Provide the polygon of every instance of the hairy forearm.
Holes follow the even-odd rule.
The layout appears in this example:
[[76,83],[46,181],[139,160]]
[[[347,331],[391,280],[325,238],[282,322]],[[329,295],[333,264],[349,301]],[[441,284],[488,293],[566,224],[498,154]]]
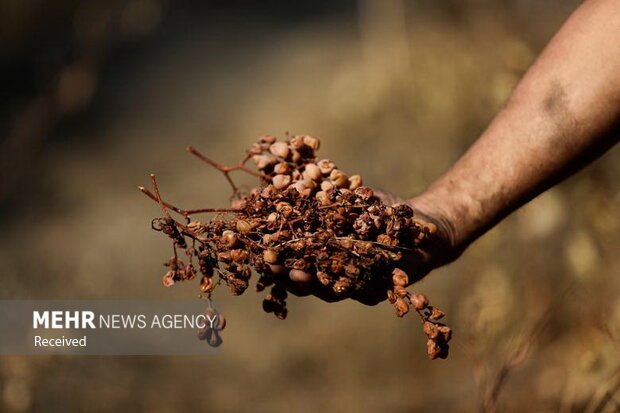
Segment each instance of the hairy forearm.
[[618,121],[620,117],[620,41],[620,2],[613,0],[589,0],[574,12],[523,78],[502,110],[471,148],[423,194],[412,201],[424,212],[435,211],[448,227],[453,243],[459,248],[465,247],[511,212],[537,195],[581,168],[611,147],[619,139]]

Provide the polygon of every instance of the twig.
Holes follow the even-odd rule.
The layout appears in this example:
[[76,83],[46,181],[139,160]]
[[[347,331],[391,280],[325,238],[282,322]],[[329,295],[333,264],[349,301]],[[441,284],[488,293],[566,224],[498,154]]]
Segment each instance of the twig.
[[155,175],[151,173],[150,178],[156,198],[156,200],[160,206],[162,212],[166,218],[170,220],[172,219],[166,207],[163,203],[159,189],[157,184]]
[[493,382],[489,383],[486,390],[483,403],[484,411],[489,412],[496,412],[498,409],[498,403],[499,395],[509,375],[514,368],[525,362],[530,353],[531,349],[542,333],[548,326],[551,320],[551,317],[563,299],[572,288],[572,284],[557,298],[541,316],[535,324],[529,334],[527,334],[520,344],[508,359],[504,363],[500,368]]
[[[243,210],[237,210],[230,208],[208,208],[189,210],[184,210],[173,205],[165,201],[161,200],[161,202],[166,208],[170,209],[186,218],[192,215],[202,213],[243,213]],[[156,202],[159,202],[158,198],[147,189],[141,186],[138,186],[138,189],[150,198]]]
[[218,163],[207,157],[203,154],[190,145],[186,147],[186,150],[200,159],[218,170],[223,173],[225,177],[231,186],[233,193],[232,197],[239,196],[239,189],[234,182],[230,176],[230,172],[240,170],[257,177],[262,177],[262,175],[248,168],[245,164],[250,157],[249,153],[239,164],[232,166],[225,166]]
[[616,408],[612,411],[618,411],[619,406],[618,402],[613,395],[620,389],[620,365],[610,374],[607,380],[602,384],[597,387],[603,391],[597,391],[592,394],[588,402],[584,411],[587,413],[598,413],[603,411],[608,404],[614,404]]

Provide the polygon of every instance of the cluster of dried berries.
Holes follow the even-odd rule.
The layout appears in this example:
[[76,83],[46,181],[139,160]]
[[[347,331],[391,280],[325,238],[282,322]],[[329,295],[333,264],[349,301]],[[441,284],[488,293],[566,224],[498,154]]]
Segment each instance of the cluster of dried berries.
[[[437,321],[445,314],[428,304],[426,297],[408,292],[409,277],[399,266],[404,255],[422,244],[432,234],[433,230],[414,221],[412,208],[405,204],[387,205],[379,199],[371,188],[363,186],[360,175],[348,176],[328,159],[318,160],[315,155],[320,143],[316,137],[297,135],[283,142],[272,136],[264,136],[248,150],[244,159],[237,165],[229,167],[218,164],[191,147],[189,151],[222,172],[232,187],[233,199],[231,208],[180,209],[162,199],[155,177],[151,175],[153,192],[139,186],[141,191],[160,204],[164,217],[153,220],[153,229],[162,232],[174,241],[174,255],[167,263],[168,270],[163,278],[164,286],[170,286],[179,281],[192,279],[197,276],[195,262],[201,275],[200,288],[209,298],[217,284],[226,283],[233,295],[240,295],[248,288],[253,269],[260,276],[256,284],[257,292],[271,287],[263,303],[263,309],[281,319],[286,317],[287,286],[294,282],[311,283],[318,295],[334,299],[355,298],[377,291],[388,291],[387,298],[395,306],[397,316],[402,317],[412,306],[421,318],[428,340],[428,354],[431,359],[447,357],[451,329]],[[242,194],[229,175],[237,169],[259,177],[259,185],[247,194]],[[200,213],[216,213],[213,218],[205,222],[191,220],[192,216]],[[172,218],[169,211],[177,212],[187,221],[183,223]],[[179,256],[178,249],[185,250],[186,263]],[[250,161],[255,164],[257,171],[245,165]]]
[[393,288],[387,292],[389,302],[395,306],[397,312],[397,316],[401,317],[409,312],[409,303],[420,317],[423,324],[423,331],[428,336],[427,345],[427,353],[430,359],[442,358],[446,358],[448,354],[448,342],[450,341],[452,333],[451,329],[438,321],[445,316],[445,313],[436,307],[430,306],[427,297],[421,294],[413,293],[409,293],[405,288],[409,283],[408,275],[402,270],[398,268],[393,268],[392,275]]

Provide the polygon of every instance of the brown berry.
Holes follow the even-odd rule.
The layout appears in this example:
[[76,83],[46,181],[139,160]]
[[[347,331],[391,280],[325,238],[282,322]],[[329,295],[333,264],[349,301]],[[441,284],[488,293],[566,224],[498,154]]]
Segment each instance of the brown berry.
[[281,158],[285,159],[289,156],[291,152],[286,142],[276,142],[271,145],[269,149],[272,154]]
[[230,251],[231,258],[234,262],[238,263],[242,263],[246,261],[249,256],[249,252],[245,250],[241,249],[234,249]]
[[275,250],[271,249],[267,249],[263,251],[263,258],[266,263],[272,264],[276,264],[278,260],[278,254]]
[[443,325],[438,327],[438,330],[442,335],[446,343],[450,341],[452,336],[452,330],[447,326]]
[[214,288],[215,284],[212,277],[209,277],[203,276],[201,280],[200,286],[201,292],[206,293],[210,291]]
[[289,175],[275,175],[272,179],[273,186],[277,189],[281,190],[286,188],[290,185],[291,181],[291,176]]
[[393,289],[396,296],[404,298],[408,296],[409,294],[405,287],[399,285],[395,285]]
[[292,186],[301,196],[307,198],[308,196],[309,198],[312,193],[313,188],[308,181],[296,181]]
[[290,142],[289,142],[291,146],[294,150],[298,150],[302,149],[305,145],[304,140],[304,136],[300,135],[297,135],[290,139]]
[[367,187],[359,187],[352,191],[364,201],[366,202],[370,200],[374,197],[374,192],[371,188]]
[[280,202],[276,204],[276,211],[286,218],[289,218],[293,212],[293,207],[288,203],[284,202]]
[[344,293],[348,291],[352,288],[352,282],[349,278],[343,277],[341,277],[333,284],[332,288],[334,292],[339,293]]
[[277,174],[282,174],[287,175],[291,173],[291,167],[289,163],[285,162],[282,162],[275,165],[273,171]]
[[324,175],[328,175],[334,170],[335,166],[334,162],[331,161],[327,159],[324,159],[317,162],[317,166],[319,167],[322,174]]
[[310,163],[305,166],[304,175],[305,176],[309,179],[316,181],[320,181],[322,178],[322,174],[320,169],[317,165],[313,163]]
[[445,313],[439,309],[435,307],[432,307],[430,318],[435,320],[439,320],[445,316]]
[[405,300],[401,297],[397,297],[395,302],[394,305],[396,309],[396,313],[398,317],[402,317],[403,316],[409,312],[409,306]]
[[431,322],[427,321],[425,321],[423,326],[423,330],[426,335],[430,338],[432,339],[436,339],[439,335],[440,333],[438,328],[437,325]]
[[330,179],[335,186],[339,188],[343,188],[348,187],[348,179],[347,175],[343,172],[337,169],[333,169],[335,170],[332,170],[329,176]]
[[232,248],[236,246],[238,244],[239,240],[238,235],[233,231],[229,230],[225,230],[220,238],[220,241],[223,246],[227,248]]
[[332,277],[327,274],[328,273],[322,271],[318,271],[317,274],[317,278],[321,284],[326,285],[326,286],[330,284],[334,281]]
[[320,202],[322,206],[327,206],[332,204],[332,201],[330,196],[324,191],[319,191],[315,194],[315,198]]
[[269,154],[264,154],[262,155],[254,155],[253,154],[252,159],[256,166],[259,170],[263,170],[277,162],[277,160],[273,155]]
[[362,184],[362,179],[360,175],[357,174],[350,177],[349,178],[349,188],[350,190],[354,190],[361,186]]
[[442,351],[440,347],[434,340],[430,339],[427,342],[427,352],[429,359],[434,360],[438,358],[441,355]]
[[247,234],[251,232],[253,228],[252,224],[249,222],[245,220],[240,220],[236,222],[236,228],[239,233],[243,234]]
[[326,192],[331,190],[334,188],[334,184],[328,180],[323,180],[320,185],[321,189],[322,190]]
[[[300,152],[296,150],[292,150],[291,153],[292,153],[291,158],[291,159],[294,163],[298,163],[301,161],[302,157]],[[299,173],[300,172],[296,170],[293,172],[295,172]]]
[[270,199],[274,197],[276,193],[276,188],[272,184],[268,185],[261,191],[261,197],[263,198]]
[[319,149],[320,145],[320,140],[317,138],[312,136],[306,135],[307,136],[303,136],[303,143],[307,146],[311,148],[315,151]]
[[170,287],[175,284],[174,275],[174,271],[170,270],[162,277],[162,284],[166,287]]
[[408,285],[409,283],[408,275],[402,270],[398,268],[395,268],[392,272],[392,280],[394,285],[404,287]]
[[415,309],[419,311],[425,309],[428,305],[428,300],[425,296],[421,294],[414,293],[410,295],[410,300],[414,308]]

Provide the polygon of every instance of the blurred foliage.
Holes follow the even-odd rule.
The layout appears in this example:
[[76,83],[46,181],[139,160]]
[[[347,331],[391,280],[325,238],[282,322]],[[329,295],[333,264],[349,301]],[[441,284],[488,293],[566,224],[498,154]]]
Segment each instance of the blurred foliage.
[[[225,180],[182,151],[189,143],[227,164],[260,134],[309,133],[323,138],[322,152],[349,173],[362,173],[368,184],[409,196],[424,189],[470,145],[509,95],[512,87],[578,1],[391,1],[243,2],[178,2],[155,0],[56,2],[6,0],[0,3],[0,67],[3,83],[0,111],[0,203],[2,226],[0,249],[4,299],[127,298],[156,299],[193,297],[198,290],[190,284],[163,290],[159,281],[170,246],[148,226],[158,209],[134,188],[156,171],[165,196],[187,207],[225,204],[228,192]],[[603,402],[610,408],[619,381],[620,271],[620,189],[613,179],[620,176],[620,153],[615,149],[589,168],[524,207],[473,245],[459,261],[432,274],[417,287],[448,313],[456,334],[452,354],[446,362],[426,361],[423,337],[412,319],[395,319],[388,304],[370,308],[353,302],[326,304],[312,298],[290,300],[290,317],[283,323],[261,312],[261,296],[248,291],[241,299],[218,294],[229,322],[221,355],[204,357],[0,357],[0,411],[50,410],[265,411],[477,411],[486,371],[491,381],[506,358],[551,305],[550,321],[525,362],[513,370],[500,394],[500,406],[506,411],[594,411]]]

